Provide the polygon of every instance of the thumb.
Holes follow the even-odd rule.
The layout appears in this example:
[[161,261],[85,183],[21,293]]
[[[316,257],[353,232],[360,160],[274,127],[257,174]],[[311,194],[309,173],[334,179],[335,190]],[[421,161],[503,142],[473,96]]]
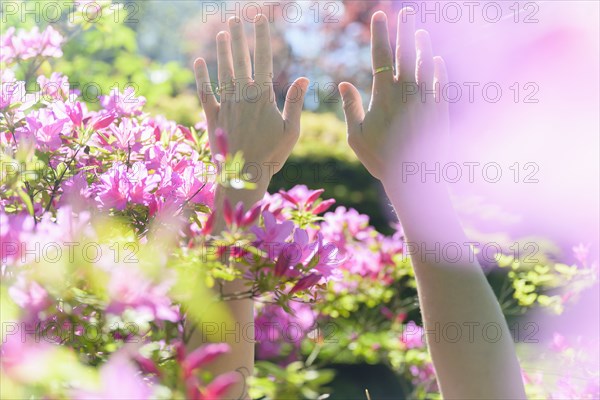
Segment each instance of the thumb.
[[295,80],[286,93],[286,98],[282,115],[288,126],[299,129],[301,113],[303,108],[305,95],[310,81],[306,78],[302,77]]
[[348,126],[348,132],[354,129],[364,120],[365,114],[360,93],[353,85],[347,82],[341,82],[338,87],[343,101],[343,108],[346,119],[346,122]]

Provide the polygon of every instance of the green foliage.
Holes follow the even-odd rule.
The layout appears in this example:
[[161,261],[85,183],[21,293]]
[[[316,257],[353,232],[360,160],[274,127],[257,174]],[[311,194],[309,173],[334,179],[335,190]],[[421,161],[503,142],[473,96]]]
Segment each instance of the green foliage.
[[328,397],[327,395],[319,395],[324,391],[326,385],[332,381],[334,376],[334,371],[327,369],[319,369],[308,367],[301,362],[293,362],[284,367],[265,361],[258,361],[255,366],[256,369],[255,376],[250,379],[251,386],[250,391],[251,398],[262,398],[266,400],[291,399],[304,399],[311,400],[324,399]]

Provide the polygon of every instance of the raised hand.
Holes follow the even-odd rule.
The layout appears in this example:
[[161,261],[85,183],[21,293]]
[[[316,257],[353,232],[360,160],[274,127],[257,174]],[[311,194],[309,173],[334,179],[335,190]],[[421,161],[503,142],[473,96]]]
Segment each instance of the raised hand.
[[372,64],[374,76],[371,101],[368,111],[364,111],[359,91],[350,83],[344,81],[338,86],[342,96],[348,131],[348,143],[371,174],[382,181],[386,181],[386,175],[397,177],[403,161],[422,161],[426,158],[433,159],[438,157],[448,130],[448,114],[447,103],[441,97],[441,88],[447,81],[445,64],[441,57],[433,57],[431,42],[428,32],[424,30],[415,31],[414,13],[405,8],[398,14],[397,44],[395,54],[395,74],[393,57],[389,39],[386,15],[380,11],[373,15],[371,27]]
[[230,152],[234,153],[241,150],[247,162],[258,163],[262,168],[264,178],[271,179],[270,173],[277,172],[286,160],[298,139],[300,130],[300,119],[305,93],[309,82],[307,78],[299,78],[290,86],[282,113],[278,110],[273,89],[273,63],[268,19],[263,15],[257,15],[255,22],[255,38],[254,65],[255,71],[253,76],[248,46],[241,19],[235,17],[229,18],[228,23],[230,32],[222,31],[216,36],[220,101],[218,102],[212,89],[206,63],[201,57],[195,60],[194,67],[198,92],[207,120],[210,146],[213,152],[223,149],[218,149],[215,134],[218,128],[222,128],[227,134]]

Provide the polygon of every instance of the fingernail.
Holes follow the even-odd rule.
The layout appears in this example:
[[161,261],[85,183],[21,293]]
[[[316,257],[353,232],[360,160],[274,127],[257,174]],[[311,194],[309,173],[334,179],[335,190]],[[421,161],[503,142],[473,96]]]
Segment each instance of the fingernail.
[[386,20],[386,15],[383,11],[379,10],[380,11],[375,12],[373,16],[373,21],[375,21],[382,22]]

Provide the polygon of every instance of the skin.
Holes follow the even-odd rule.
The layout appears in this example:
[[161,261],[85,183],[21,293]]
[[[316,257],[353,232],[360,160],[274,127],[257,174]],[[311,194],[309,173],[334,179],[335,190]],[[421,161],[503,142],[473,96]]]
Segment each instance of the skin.
[[[260,14],[254,22],[256,48],[254,52],[254,81],[252,77],[252,67],[247,43],[241,20],[235,17],[228,20],[229,32],[223,31],[217,34],[218,75],[220,86],[225,87],[218,102],[209,85],[210,80],[205,60],[201,58],[195,59],[194,68],[199,96],[206,116],[210,146],[212,150],[218,149],[215,132],[220,128],[227,132],[229,152],[233,154],[241,150],[246,161],[262,167],[250,180],[257,184],[253,190],[238,190],[218,186],[215,198],[216,214],[214,232],[221,232],[225,227],[223,212],[224,199],[228,199],[232,205],[242,202],[246,210],[263,198],[273,174],[279,171],[289,156],[300,135],[300,119],[304,98],[309,82],[307,78],[298,78],[291,86],[282,112],[277,108],[272,82],[273,64],[268,19]],[[204,337],[201,332],[194,332],[188,344],[191,349],[198,347],[207,341],[226,341],[231,347],[231,352],[219,358],[211,367],[211,372],[218,374],[233,371],[240,373],[240,382],[227,395],[233,399],[249,399],[246,389],[245,379],[253,373],[254,359],[254,341],[249,336],[253,329],[248,328],[254,321],[254,304],[253,299],[227,300],[234,324],[210,338]],[[246,290],[242,280],[224,283],[223,291],[227,294]],[[251,92],[253,84],[259,91]],[[233,78],[236,83],[234,88],[230,83]],[[247,172],[255,172],[253,167]]]
[[[433,55],[429,34],[422,30],[415,32],[413,15],[404,9],[398,14],[398,35],[395,55],[390,48],[386,15],[381,12],[374,13],[371,26],[373,69],[395,65],[395,72],[390,70],[375,74],[370,107],[365,111],[358,91],[351,83],[343,82],[339,86],[348,128],[348,143],[368,171],[382,182],[402,224],[408,242],[419,244],[411,253],[427,339],[442,394],[447,399],[526,399],[518,362],[509,329],[496,299],[477,261],[470,250],[450,261],[422,253],[419,249],[443,248],[444,244],[468,242],[454,210],[445,184],[419,178],[403,179],[402,168],[408,163],[424,163],[443,162],[449,128],[447,103],[441,98],[439,86],[448,81],[444,61]],[[296,79],[281,114],[274,102],[274,96],[262,96],[257,102],[246,101],[239,91],[239,85],[222,95],[220,104],[205,84],[210,81],[204,59],[197,59],[194,64],[200,99],[206,114],[211,148],[216,149],[215,130],[223,127],[228,133],[230,152],[243,151],[246,160],[260,164],[275,163],[275,168],[264,168],[254,190],[216,189],[216,232],[224,228],[222,213],[223,199],[228,198],[232,204],[242,201],[247,208],[263,197],[273,173],[284,164],[299,136],[302,101],[309,81],[305,78]],[[222,31],[217,36],[220,85],[234,78],[251,85],[251,66],[248,48],[239,18],[229,20],[230,34]],[[272,60],[267,19],[259,15],[255,21],[256,47],[254,58],[256,81],[271,95]],[[243,377],[253,373],[254,345],[250,340],[231,340],[232,352],[213,367],[214,374],[237,370]],[[228,301],[234,319],[242,326],[253,322],[253,300],[245,299]],[[458,340],[441,334],[449,324],[458,324],[464,333]],[[230,398],[249,398],[241,382],[230,394]],[[196,332],[188,345],[193,348],[208,340]],[[225,289],[233,292],[243,290],[243,282],[228,283]],[[481,328],[490,323],[499,331],[491,329],[487,340]],[[438,84],[435,94],[426,95]]]
[[[348,143],[372,175],[381,180],[402,224],[408,243],[414,244],[411,259],[414,268],[427,341],[443,397],[447,399],[526,399],[512,337],[497,300],[472,252],[464,251],[455,259],[425,253],[425,249],[443,248],[448,244],[468,242],[452,205],[445,182],[435,182],[432,176],[423,178],[418,175],[405,180],[402,169],[409,163],[424,164],[431,170],[435,161],[443,164],[449,128],[447,102],[443,101],[440,89],[448,81],[444,60],[440,57],[433,57],[429,34],[423,30],[415,32],[413,15],[404,8],[398,15],[398,44],[395,52],[396,74],[389,70],[374,75],[372,99],[368,111],[364,111],[358,90],[348,82],[341,83],[339,87],[343,100],[348,130]],[[373,15],[371,28],[373,69],[394,65],[385,13],[378,12]],[[456,331],[446,327],[461,326],[462,335],[456,340]],[[487,324],[495,327],[493,333],[481,329]],[[421,96],[434,89],[435,95]],[[469,335],[469,327],[473,327],[473,335]]]

